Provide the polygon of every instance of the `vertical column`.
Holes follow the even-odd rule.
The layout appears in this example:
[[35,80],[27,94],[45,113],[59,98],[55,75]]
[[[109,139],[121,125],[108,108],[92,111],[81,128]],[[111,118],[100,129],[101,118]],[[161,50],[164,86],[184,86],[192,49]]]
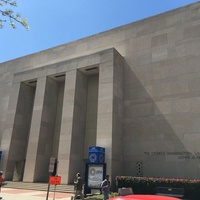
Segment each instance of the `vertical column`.
[[36,164],[37,158],[37,152],[39,143],[39,139],[41,127],[42,115],[44,100],[45,89],[46,83],[46,77],[42,77],[37,80],[37,84],[36,88],[35,99],[33,109],[32,120],[31,124],[29,140],[26,158],[26,162],[24,176],[23,181],[28,182],[34,182],[34,177]]
[[83,172],[83,162],[84,142],[84,138],[86,115],[86,101],[87,97],[86,94],[87,78],[79,71],[74,70],[66,73],[64,96],[63,103],[62,120],[60,136],[59,149],[58,157],[59,163],[58,174],[62,176],[62,183],[72,183],[76,172]]
[[106,148],[106,155],[107,171],[111,176],[112,156],[112,150],[113,128],[113,89],[114,85],[113,80],[114,72],[114,57],[112,49],[111,51],[107,51],[102,53],[100,60],[99,71],[99,86],[98,103],[98,107],[97,128],[97,140],[96,142],[97,146],[101,146]]
[[112,169],[111,167],[112,173],[112,178],[115,178],[117,174],[118,175],[122,175],[123,173],[123,97],[124,77],[123,69],[124,67],[124,60],[122,56],[116,51],[114,51],[114,76],[113,83],[114,81],[113,94],[113,128],[112,149]]
[[13,172],[13,168],[8,158],[9,157],[10,149],[12,134],[14,127],[14,123],[16,112],[18,98],[19,94],[20,84],[18,83],[14,84],[13,85],[10,98],[9,100],[8,111],[7,113],[5,126],[3,131],[1,145],[1,150],[3,151],[4,157],[3,155],[3,159],[1,162],[1,169],[5,170],[4,171],[4,178],[7,180],[12,180]]
[[106,148],[106,153],[107,173],[113,177],[116,175],[121,173],[122,169],[122,131],[123,131],[122,127],[123,121],[123,64],[122,59],[118,53],[114,50],[108,50],[101,55],[100,65],[99,70],[99,85],[98,108],[97,133],[97,146],[101,146]]
[[64,96],[63,100],[62,121],[60,133],[60,137],[58,154],[59,166],[58,170],[58,174],[62,176],[62,182],[67,184],[68,176],[70,159],[72,134],[73,115],[74,109],[75,89],[76,81],[76,71],[71,71],[66,73],[65,77],[65,81]]
[[13,180],[18,181],[22,181],[23,173],[24,163],[26,156],[27,146],[30,128],[30,121],[31,123],[33,105],[35,92],[35,88],[27,85],[28,84],[22,83],[20,85],[20,90],[19,94],[14,123],[14,129],[13,129],[11,142],[9,156],[10,164],[9,168],[14,167],[15,167],[13,178]]
[[56,82],[50,78],[43,77],[38,79],[35,98],[31,128],[27,153],[26,160],[25,172],[24,181],[34,182],[35,181],[48,181],[49,173],[48,171],[50,158],[52,156],[53,142],[55,129],[56,115],[57,108],[58,86],[57,82]]

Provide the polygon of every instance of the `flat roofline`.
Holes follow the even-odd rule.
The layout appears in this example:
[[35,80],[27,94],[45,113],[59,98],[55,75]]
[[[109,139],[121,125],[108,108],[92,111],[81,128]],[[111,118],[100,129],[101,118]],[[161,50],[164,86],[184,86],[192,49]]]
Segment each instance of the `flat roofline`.
[[193,3],[177,8],[161,13],[154,15],[138,20],[122,25],[111,29],[107,30],[91,35],[68,42],[57,46],[51,47],[50,48],[35,52],[35,53],[28,54],[11,60],[0,63],[0,68],[2,63],[3,64],[13,61],[23,59],[27,57],[39,54],[43,52],[45,52],[49,50],[64,47],[72,45],[75,43],[80,43],[84,40],[86,40],[95,37],[102,37],[103,34],[109,35],[111,31],[112,32],[116,30],[129,28],[127,27],[132,26],[135,24],[142,23],[149,23],[147,22],[153,19],[153,18],[157,18],[158,16],[169,15],[170,13],[173,14],[178,10],[186,9],[189,7],[193,6],[197,4],[200,4],[200,1],[198,1]]

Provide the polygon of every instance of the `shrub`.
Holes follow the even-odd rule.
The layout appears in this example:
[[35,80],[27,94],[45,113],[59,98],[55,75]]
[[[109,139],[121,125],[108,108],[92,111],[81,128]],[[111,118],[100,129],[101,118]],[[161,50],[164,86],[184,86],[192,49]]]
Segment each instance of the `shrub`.
[[134,193],[137,194],[155,194],[156,192],[156,187],[162,187],[179,188],[183,188],[184,190],[184,197],[192,200],[193,199],[200,199],[200,180],[179,179],[165,178],[142,177],[122,176],[117,176],[116,179],[116,185],[117,189],[119,188],[126,187],[130,187],[132,188]]
[[[102,200],[103,199],[103,195],[102,194],[99,194],[95,195],[89,196],[85,199],[90,200],[100,200],[101,199]],[[113,197],[118,196],[118,193],[111,193],[109,196],[110,198]]]

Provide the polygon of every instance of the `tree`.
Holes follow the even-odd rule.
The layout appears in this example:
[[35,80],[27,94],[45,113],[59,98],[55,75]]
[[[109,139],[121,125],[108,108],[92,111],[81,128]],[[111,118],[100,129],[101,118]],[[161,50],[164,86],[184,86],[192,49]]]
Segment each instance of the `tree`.
[[6,18],[7,19],[9,20],[9,24],[14,30],[16,27],[15,22],[19,23],[20,24],[26,28],[28,30],[29,28],[27,23],[27,19],[25,18],[21,18],[21,14],[19,13],[15,13],[13,9],[16,7],[17,7],[17,2],[14,0],[0,0],[0,15],[1,13],[0,20],[0,29],[3,28],[3,24],[7,22]]

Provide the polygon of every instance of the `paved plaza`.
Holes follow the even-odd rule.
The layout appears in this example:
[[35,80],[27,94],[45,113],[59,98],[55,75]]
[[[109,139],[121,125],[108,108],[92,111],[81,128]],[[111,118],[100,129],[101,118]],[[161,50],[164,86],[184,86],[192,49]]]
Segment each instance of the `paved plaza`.
[[[47,198],[47,191],[29,190],[20,189],[2,188],[0,197],[1,196],[2,198],[3,196],[3,200],[46,200]],[[49,200],[71,200],[71,196],[73,196],[73,194],[69,193],[53,192],[49,192],[48,199]]]

